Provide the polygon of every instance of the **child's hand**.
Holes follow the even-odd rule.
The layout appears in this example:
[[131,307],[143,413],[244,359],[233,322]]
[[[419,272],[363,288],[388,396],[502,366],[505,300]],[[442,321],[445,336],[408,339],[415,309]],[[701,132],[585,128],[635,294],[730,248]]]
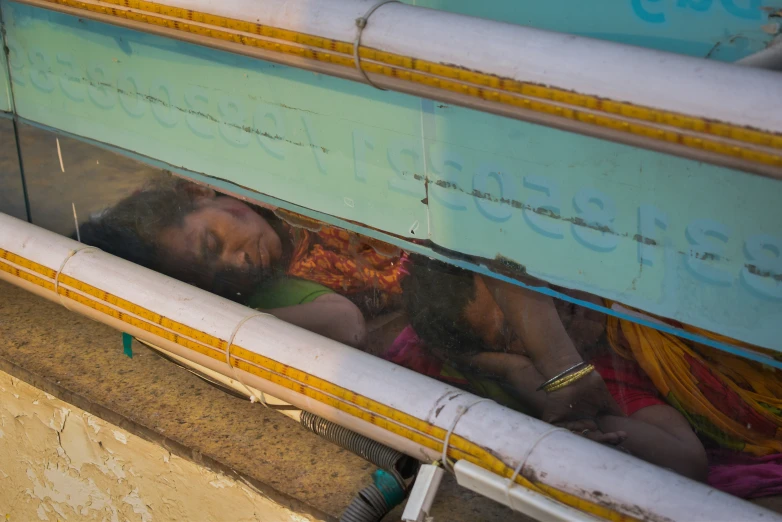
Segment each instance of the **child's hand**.
[[621,431],[605,433],[600,430],[595,421],[589,420],[578,420],[568,422],[558,423],[557,426],[567,429],[576,434],[596,442],[609,445],[619,445],[627,439],[627,434]]

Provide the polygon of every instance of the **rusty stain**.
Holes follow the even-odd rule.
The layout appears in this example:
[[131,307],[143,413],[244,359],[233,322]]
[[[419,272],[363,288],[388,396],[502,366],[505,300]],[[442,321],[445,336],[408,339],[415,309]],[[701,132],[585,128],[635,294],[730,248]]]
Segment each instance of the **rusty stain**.
[[150,95],[139,93],[128,92],[105,82],[91,82],[85,77],[80,80],[95,87],[99,86],[114,90],[119,94],[131,97],[137,96],[142,98],[150,103],[156,104],[182,112],[207,119],[212,122],[225,125],[247,133],[259,135],[273,140],[282,141],[296,146],[305,147],[317,148],[321,149],[323,153],[330,153],[326,147],[316,145],[311,143],[307,144],[286,139],[278,135],[273,135],[255,128],[218,120],[213,116],[196,110],[184,108],[165,102],[160,99]]
[[644,264],[643,262],[639,263],[639,272],[637,276],[632,280],[631,285],[631,289],[634,291],[638,290],[637,289],[637,283],[641,277],[642,275]]
[[708,252],[696,252],[690,255],[696,259],[707,260],[714,260],[718,261],[724,258],[719,255],[714,253]]
[[766,277],[771,278],[777,281],[782,281],[782,274],[773,273],[769,271],[761,269],[755,265],[751,264],[745,264],[745,266],[749,272],[760,277]]
[[642,243],[647,245],[656,246],[657,242],[653,239],[646,237],[642,236],[639,234],[634,234],[633,239],[637,242]]
[[[563,217],[559,214],[549,209],[541,207],[533,207],[517,200],[505,198],[496,198],[485,192],[481,192],[475,189],[470,192],[465,191],[455,183],[442,180],[437,180],[433,183],[442,188],[455,190],[469,195],[497,203],[509,205],[514,208],[533,212],[537,214],[568,222],[574,225],[621,237],[630,237],[627,233],[622,234],[615,231],[605,225],[601,225],[587,222],[581,218],[577,217]],[[642,242],[649,245],[657,245],[654,240],[637,235],[631,236],[635,241]]]
[[717,49],[721,46],[721,42],[717,41],[711,48],[705,56],[706,59],[710,58]]
[[280,103],[279,106],[286,109],[297,111],[305,112],[313,114],[319,114],[319,113],[312,111],[304,109],[293,107]]
[[675,522],[671,519],[648,511],[640,506],[633,504],[623,504],[618,502],[612,501],[600,491],[588,491],[582,490],[576,495],[582,498],[590,500],[613,511],[626,514],[636,518],[643,522]]

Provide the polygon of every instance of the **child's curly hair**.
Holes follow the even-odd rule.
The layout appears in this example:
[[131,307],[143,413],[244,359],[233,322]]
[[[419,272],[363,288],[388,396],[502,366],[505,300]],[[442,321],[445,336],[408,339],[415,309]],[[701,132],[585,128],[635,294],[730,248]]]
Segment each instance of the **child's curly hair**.
[[473,273],[454,266],[418,255],[413,255],[408,266],[409,276],[402,280],[404,306],[412,327],[427,346],[440,348],[453,355],[465,355],[479,352],[483,343],[479,337],[468,325],[464,312],[468,304],[475,299],[475,285]]

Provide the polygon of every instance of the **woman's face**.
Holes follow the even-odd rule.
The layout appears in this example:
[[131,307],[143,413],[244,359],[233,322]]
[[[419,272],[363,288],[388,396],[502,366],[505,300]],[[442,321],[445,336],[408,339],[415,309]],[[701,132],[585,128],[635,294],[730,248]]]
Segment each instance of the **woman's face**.
[[164,229],[158,239],[170,256],[168,262],[191,264],[204,285],[209,285],[221,274],[229,276],[234,285],[251,290],[252,286],[262,282],[282,257],[283,251],[279,236],[267,221],[246,204],[236,199],[224,196],[218,196],[209,190],[203,197],[197,197],[195,210],[184,217],[181,225]]

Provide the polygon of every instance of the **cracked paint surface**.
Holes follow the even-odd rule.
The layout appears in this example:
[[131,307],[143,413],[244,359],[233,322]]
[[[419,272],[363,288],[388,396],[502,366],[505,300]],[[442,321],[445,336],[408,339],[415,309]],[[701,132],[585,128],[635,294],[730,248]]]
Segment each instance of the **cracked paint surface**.
[[53,397],[0,371],[0,475],[3,485],[0,489],[0,514],[8,521],[34,521],[95,520],[110,522],[170,520],[211,521],[308,521],[312,519],[296,513],[274,502],[242,482],[171,454],[163,447],[147,441]]

